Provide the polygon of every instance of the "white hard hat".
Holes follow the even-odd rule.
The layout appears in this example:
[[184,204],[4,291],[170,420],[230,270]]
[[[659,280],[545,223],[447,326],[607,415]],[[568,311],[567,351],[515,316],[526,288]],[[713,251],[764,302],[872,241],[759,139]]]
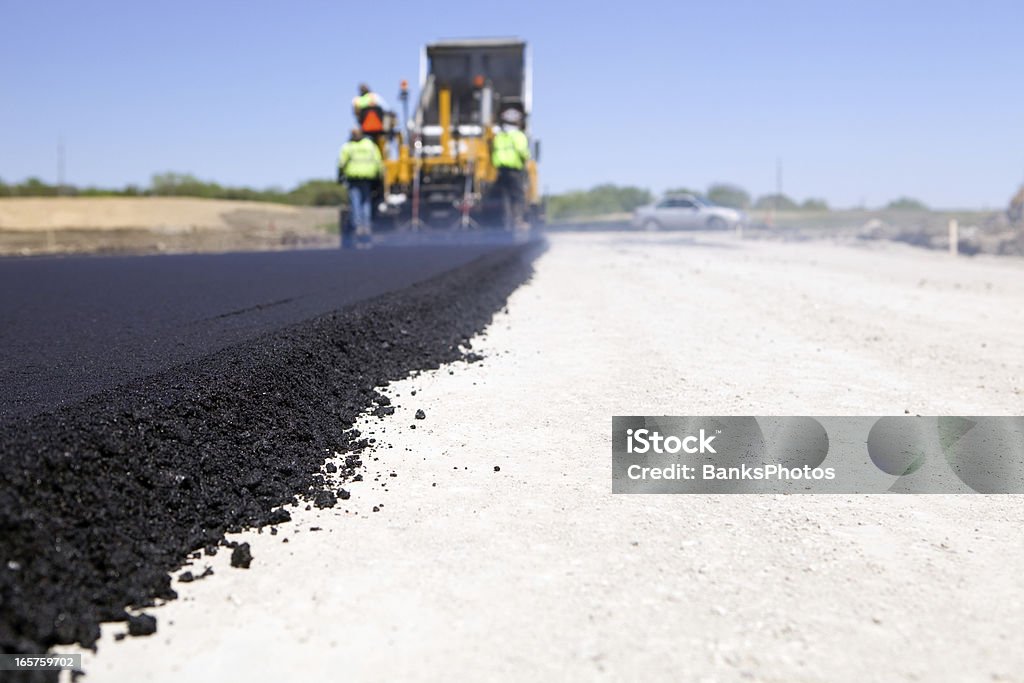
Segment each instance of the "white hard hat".
[[522,119],[522,114],[519,110],[510,108],[503,111],[501,115],[501,121],[509,123],[519,123]]

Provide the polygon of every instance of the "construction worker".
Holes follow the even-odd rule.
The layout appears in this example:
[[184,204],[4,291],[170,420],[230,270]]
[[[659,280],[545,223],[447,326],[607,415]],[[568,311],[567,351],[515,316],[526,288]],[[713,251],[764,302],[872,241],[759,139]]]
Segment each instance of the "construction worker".
[[353,99],[353,112],[363,133],[375,137],[381,135],[384,131],[384,114],[385,102],[379,95],[371,91],[368,85],[364,83],[358,86],[359,95]]
[[493,137],[491,145],[491,156],[492,164],[498,171],[496,187],[502,196],[504,215],[504,222],[506,229],[517,229],[522,227],[525,202],[523,172],[526,163],[530,158],[529,146],[527,137],[521,129],[522,113],[515,109],[509,109],[501,114],[502,125]]
[[[338,182],[346,182],[351,210],[351,223],[357,238],[368,240],[372,232],[372,197],[374,189],[382,175],[383,169],[382,155],[376,144],[359,129],[353,129],[349,142],[342,146],[339,156],[338,169]],[[346,236],[343,228],[343,244]]]

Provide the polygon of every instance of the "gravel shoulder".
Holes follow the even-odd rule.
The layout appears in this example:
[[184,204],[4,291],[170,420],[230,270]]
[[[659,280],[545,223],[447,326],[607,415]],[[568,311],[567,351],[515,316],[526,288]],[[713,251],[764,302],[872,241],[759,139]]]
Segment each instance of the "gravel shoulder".
[[486,357],[481,363],[458,363],[392,383],[385,390],[397,411],[390,418],[364,417],[358,426],[378,443],[363,455],[369,466],[365,481],[351,484],[352,499],[327,511],[296,509],[275,535],[249,532],[232,538],[250,543],[254,558],[250,570],[232,569],[225,552],[196,562],[196,573],[211,564],[215,577],[174,587],[183,598],[152,611],[161,620],[155,636],[113,641],[124,626],[105,626],[97,655],[86,654],[87,671],[98,680],[409,680],[634,679],[734,681],[1014,681],[1024,672],[1024,548],[1019,541],[1024,505],[1019,496],[612,496],[609,419],[616,414],[1021,414],[1024,410],[1024,263],[990,258],[960,259],[891,244],[839,247],[824,243],[738,243],[723,235],[555,234],[530,283],[520,288],[473,347]]

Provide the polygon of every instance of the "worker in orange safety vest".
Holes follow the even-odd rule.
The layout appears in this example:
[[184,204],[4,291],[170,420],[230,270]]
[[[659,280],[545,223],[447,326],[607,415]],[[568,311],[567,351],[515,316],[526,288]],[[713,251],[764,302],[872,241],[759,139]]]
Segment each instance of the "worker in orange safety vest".
[[359,95],[353,99],[353,112],[363,133],[372,136],[376,136],[384,132],[384,124],[385,102],[378,94],[372,91],[367,84],[363,83],[358,86]]

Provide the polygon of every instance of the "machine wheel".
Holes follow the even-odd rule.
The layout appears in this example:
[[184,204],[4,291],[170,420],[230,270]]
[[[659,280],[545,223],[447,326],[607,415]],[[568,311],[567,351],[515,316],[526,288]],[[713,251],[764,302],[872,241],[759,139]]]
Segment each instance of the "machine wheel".
[[712,216],[712,217],[708,219],[707,224],[708,229],[718,231],[727,229],[728,225],[726,221],[720,217],[716,216]]
[[647,219],[643,224],[643,229],[647,231],[656,231],[661,230],[662,226],[657,220],[653,219]]

